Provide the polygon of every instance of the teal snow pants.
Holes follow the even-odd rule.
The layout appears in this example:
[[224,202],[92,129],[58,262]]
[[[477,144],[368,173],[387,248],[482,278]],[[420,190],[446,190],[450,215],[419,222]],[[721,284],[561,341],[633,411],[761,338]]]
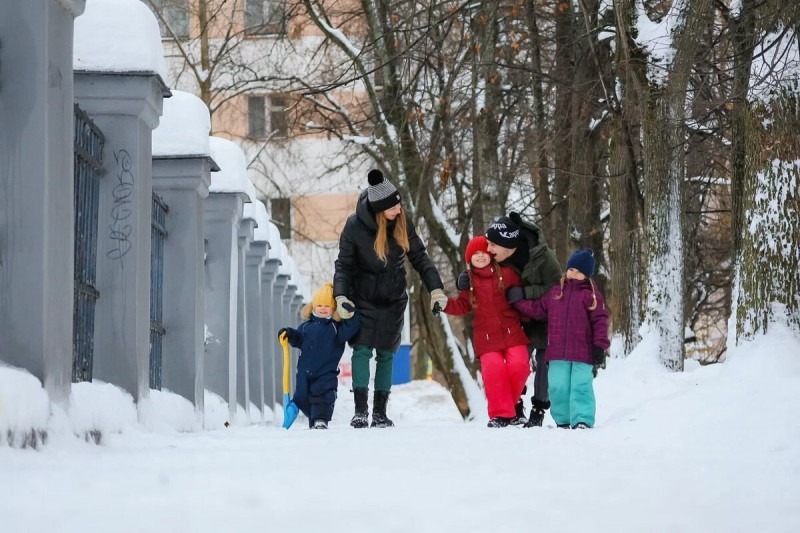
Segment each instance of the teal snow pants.
[[548,367],[549,394],[551,403],[551,414],[557,425],[568,425],[572,427],[582,422],[594,427],[596,407],[593,385],[592,365],[584,363],[559,360],[550,360]]

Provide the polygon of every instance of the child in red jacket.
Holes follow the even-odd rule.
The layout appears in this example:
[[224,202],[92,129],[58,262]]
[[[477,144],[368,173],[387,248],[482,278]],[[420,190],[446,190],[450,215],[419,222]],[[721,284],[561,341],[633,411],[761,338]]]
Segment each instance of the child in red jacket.
[[602,295],[590,278],[594,270],[594,260],[592,250],[578,250],[568,259],[566,272],[559,285],[554,286],[540,298],[535,300],[523,300],[512,291],[507,296],[522,313],[536,320],[548,320],[548,345],[546,353],[551,414],[558,427],[578,429],[594,427],[596,407],[593,382],[597,367],[604,365],[605,352],[610,346],[608,334],[608,312]]
[[509,288],[522,285],[518,274],[509,267],[499,265],[488,252],[488,242],[484,236],[476,236],[468,243],[465,254],[470,280],[470,288],[460,291],[458,298],[449,298],[443,312],[453,315],[464,315],[473,310],[473,344],[480,361],[490,420],[487,427],[502,427],[524,423],[516,418],[515,403],[520,396],[530,373],[529,357],[527,347],[528,340],[520,324],[519,313],[507,302],[505,294]]

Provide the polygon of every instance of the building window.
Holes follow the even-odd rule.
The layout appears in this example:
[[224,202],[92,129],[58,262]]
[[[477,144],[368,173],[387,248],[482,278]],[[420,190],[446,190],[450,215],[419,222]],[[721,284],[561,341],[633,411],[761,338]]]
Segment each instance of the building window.
[[[282,96],[271,96],[267,97],[259,95],[260,96],[248,96],[247,100],[248,110],[248,137],[256,139],[273,138],[286,138],[288,135],[288,124],[286,106],[286,98]],[[267,109],[269,113],[267,116]]]
[[286,98],[281,96],[270,96],[269,99],[270,123],[270,130],[274,137],[285,138],[288,136],[288,124],[286,108]]
[[162,38],[176,38],[184,39],[189,37],[189,0],[148,0],[146,1],[154,12],[158,21]]
[[372,82],[375,89],[379,91],[383,89],[384,82],[383,69],[382,64],[379,59],[373,62],[373,68],[375,69],[372,74],[373,76]]
[[281,239],[291,239],[292,235],[291,230],[291,198],[274,198],[270,200],[272,222],[276,225],[279,230]]
[[281,34],[285,33],[287,14],[285,0],[246,0],[245,11],[245,33],[248,35],[262,35]]
[[263,96],[248,96],[248,137],[260,139],[266,137],[267,126],[266,122],[265,103]]

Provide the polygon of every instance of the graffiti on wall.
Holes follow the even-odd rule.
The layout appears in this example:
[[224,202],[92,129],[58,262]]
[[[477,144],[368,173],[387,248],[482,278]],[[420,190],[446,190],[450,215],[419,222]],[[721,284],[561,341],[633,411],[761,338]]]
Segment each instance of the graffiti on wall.
[[132,208],[134,189],[134,175],[132,171],[133,162],[130,153],[125,149],[113,152],[117,165],[116,181],[112,193],[113,200],[109,220],[109,237],[112,242],[111,248],[106,254],[109,259],[122,259],[130,250],[132,246],[131,236],[134,229],[129,220],[133,213]]

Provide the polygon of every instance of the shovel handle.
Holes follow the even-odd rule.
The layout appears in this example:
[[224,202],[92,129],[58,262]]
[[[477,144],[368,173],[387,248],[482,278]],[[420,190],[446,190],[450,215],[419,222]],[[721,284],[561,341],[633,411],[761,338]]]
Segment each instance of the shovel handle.
[[285,333],[278,338],[283,349],[283,391],[284,395],[288,395],[290,392],[290,357],[288,339]]

